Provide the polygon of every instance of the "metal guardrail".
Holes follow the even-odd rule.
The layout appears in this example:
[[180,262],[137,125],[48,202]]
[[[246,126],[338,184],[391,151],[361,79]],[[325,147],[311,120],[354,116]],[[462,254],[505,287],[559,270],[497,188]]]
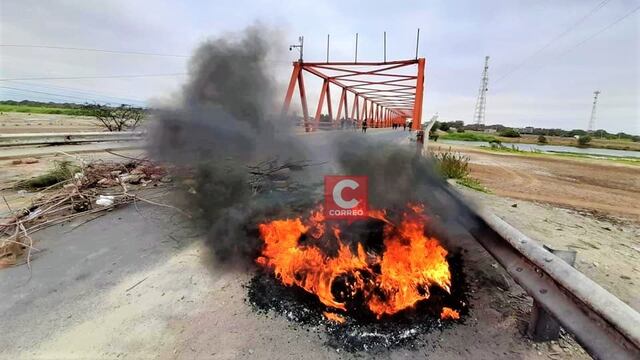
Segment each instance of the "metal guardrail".
[[596,283],[555,255],[545,249],[539,244],[493,214],[475,210],[476,216],[468,223],[470,232],[483,247],[499,262],[518,284],[560,323],[566,329],[572,333],[589,354],[598,359],[640,359],[640,314]]
[[[545,248],[541,244],[525,235],[495,215],[483,209],[469,206],[454,189],[447,185],[430,188],[435,204],[448,204],[449,214],[477,240],[502,266],[511,276],[535,301],[535,306],[540,306],[555,318],[563,327],[574,335],[576,339],[590,355],[597,359],[640,359],[640,314],[625,303]],[[418,150],[423,147],[418,141]],[[437,183],[433,178],[429,183]]]
[[0,134],[0,147],[5,146],[40,145],[52,145],[71,144],[97,142],[130,141],[143,139],[145,132],[76,132],[74,133],[33,133],[11,134]]

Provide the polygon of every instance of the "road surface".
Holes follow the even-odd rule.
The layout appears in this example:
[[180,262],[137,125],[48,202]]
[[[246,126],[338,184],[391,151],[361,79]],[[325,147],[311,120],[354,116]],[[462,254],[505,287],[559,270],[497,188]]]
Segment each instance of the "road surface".
[[[35,233],[35,246],[41,250],[33,259],[31,272],[26,265],[0,270],[0,359],[90,358],[95,359],[329,359],[354,358],[326,345],[324,331],[318,328],[305,328],[277,314],[258,314],[245,302],[246,290],[243,285],[251,276],[251,272],[223,270],[215,264],[203,243],[204,233],[171,209],[141,204],[115,210],[89,222],[82,218]],[[547,355],[560,352],[564,358],[587,358],[571,340],[552,346],[531,344],[520,332],[531,301],[504,274],[487,253],[466,234],[453,234],[467,250],[464,254],[466,275],[473,291],[470,297],[471,313],[465,323],[421,336],[422,346],[400,348],[377,354],[357,354],[358,358],[424,358],[453,359],[464,358],[487,359],[503,358],[548,359]],[[376,136],[385,141],[403,141],[407,134],[380,131]],[[144,195],[157,201],[168,201],[163,189]],[[309,141],[323,141],[310,135]]]

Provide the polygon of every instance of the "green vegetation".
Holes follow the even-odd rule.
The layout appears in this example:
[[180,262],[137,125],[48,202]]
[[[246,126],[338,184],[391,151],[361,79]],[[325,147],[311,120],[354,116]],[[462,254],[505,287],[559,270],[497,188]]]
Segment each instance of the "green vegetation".
[[592,140],[591,136],[587,135],[583,135],[585,136],[580,136],[578,139],[578,145],[582,147],[587,147],[591,141]]
[[[568,146],[580,146],[574,138],[554,136],[540,135],[521,134],[519,138],[513,138],[503,137],[496,134],[491,134],[475,131],[467,130],[463,133],[450,132],[441,136],[440,139],[448,140],[467,141],[495,142],[499,143],[504,142],[508,142],[528,144],[542,144]],[[640,144],[629,139],[610,139],[593,137],[588,146],[592,148],[598,148],[618,150],[625,150],[640,151]],[[547,142],[540,142],[542,136]]]
[[459,153],[455,153],[450,150],[448,151],[435,153],[434,158],[438,166],[439,171],[444,177],[454,179],[460,179],[468,176],[469,172],[468,166],[469,158],[470,157],[462,155]]
[[17,182],[14,186],[15,189],[37,190],[56,185],[72,178],[75,174],[82,169],[68,161],[56,161],[53,168],[46,173],[45,174]]
[[543,135],[539,135],[538,138],[538,143],[541,144],[547,144],[548,142],[547,138]]
[[[489,147],[483,146],[480,147],[494,151],[507,152],[521,153],[528,152],[523,150],[522,150],[513,144],[510,147],[502,145],[502,143],[498,142],[492,142]],[[531,151],[534,152],[540,152],[538,151]]]
[[132,130],[139,126],[143,122],[145,115],[145,110],[142,108],[132,106],[124,104],[117,107],[95,104],[83,105],[83,109],[87,110],[93,116],[109,131],[119,131]]
[[468,141],[478,141],[489,142],[497,140],[494,136],[484,134],[475,132],[465,132],[463,133],[448,133],[442,136],[441,135],[441,139],[449,140]]
[[557,157],[557,156],[596,160],[612,161],[625,164],[640,166],[640,158],[621,157],[610,155],[599,155],[571,152],[553,152],[555,151],[544,152],[537,150],[526,151],[520,149],[514,145],[510,147],[501,145],[496,145],[492,144],[492,146],[481,146],[480,148],[487,151],[513,153],[522,156],[546,156]]
[[489,189],[488,189],[481,184],[477,179],[470,177],[466,177],[461,179],[457,179],[456,182],[461,185],[472,189],[478,191],[486,193],[490,193]]
[[[432,131],[439,130],[447,132],[452,127],[458,129],[463,129],[464,125],[463,121],[458,120],[458,121],[441,122],[437,121],[435,122],[433,128],[432,126]],[[463,132],[465,131],[460,131]]]
[[437,167],[442,176],[449,179],[455,179],[458,184],[465,186],[478,191],[489,192],[485,187],[481,185],[479,181],[469,176],[469,157],[462,155],[459,153],[455,153],[450,150],[448,151],[434,153],[434,159],[437,165]]
[[519,138],[521,136],[519,132],[517,130],[510,128],[509,128],[500,132],[499,135],[503,137],[515,138]]
[[[0,101],[0,112],[13,112],[35,114],[54,114],[80,116],[94,116],[104,123],[100,117],[107,117],[107,123],[116,123],[116,126],[112,126],[108,127],[112,132],[111,128],[135,128],[143,118],[145,109],[125,104],[118,106],[108,106],[96,104],[85,104],[44,102],[30,101],[26,100],[17,102],[19,101],[5,100],[7,101]],[[119,126],[120,123],[125,123],[126,126]]]
[[22,113],[45,114],[59,114],[66,115],[85,116],[89,116],[92,114],[90,112],[84,109],[80,108],[64,108],[60,107],[38,106],[18,105],[4,104],[0,103],[0,112],[17,112]]

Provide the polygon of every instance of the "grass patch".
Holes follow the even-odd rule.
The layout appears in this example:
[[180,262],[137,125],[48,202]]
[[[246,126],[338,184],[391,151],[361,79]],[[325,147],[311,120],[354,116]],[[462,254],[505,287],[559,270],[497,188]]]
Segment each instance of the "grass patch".
[[624,157],[612,155],[588,154],[573,152],[560,152],[550,151],[550,153],[542,153],[542,155],[567,157],[598,160],[612,161],[627,164],[633,165],[640,166],[640,158],[628,157]]
[[458,184],[482,192],[489,193],[489,190],[485,187],[476,179],[469,176],[469,157],[461,154],[453,152],[449,148],[449,151],[435,153],[433,156],[440,174],[447,179],[455,179]]
[[472,189],[478,191],[486,193],[490,193],[490,190],[483,186],[477,179],[470,177],[466,177],[461,179],[456,179],[456,182],[461,185]]
[[435,153],[434,158],[440,172],[445,178],[456,179],[461,179],[467,177],[469,173],[468,163],[470,158],[459,153],[455,153],[449,150],[450,151]]
[[489,147],[485,146],[479,146],[482,148],[487,150],[499,152],[518,153],[533,153],[538,154],[543,152],[539,151],[541,150],[533,149],[529,151],[520,149],[520,148],[513,144],[511,146],[507,146],[503,145],[499,142],[491,142]]
[[479,141],[486,142],[495,141],[496,137],[480,133],[472,132],[467,132],[461,133],[450,133],[444,134],[439,138],[447,140],[470,141]]
[[74,165],[69,161],[56,161],[53,168],[44,174],[17,182],[14,186],[15,189],[32,190],[37,190],[53,186],[67,180],[71,179],[76,173],[80,171],[80,167]]
[[63,115],[86,116],[92,116],[91,112],[85,109],[79,108],[63,108],[40,106],[14,105],[0,104],[0,112],[16,112],[23,113],[46,114],[59,114]]
[[534,148],[530,151],[522,150],[513,145],[509,147],[502,145],[497,145],[493,144],[490,146],[480,146],[481,149],[494,152],[502,152],[518,154],[522,156],[536,156],[565,157],[581,159],[585,159],[609,161],[633,165],[640,166],[640,158],[630,157],[626,157],[611,155],[589,154],[574,152],[554,151],[550,150],[547,152],[543,152]]

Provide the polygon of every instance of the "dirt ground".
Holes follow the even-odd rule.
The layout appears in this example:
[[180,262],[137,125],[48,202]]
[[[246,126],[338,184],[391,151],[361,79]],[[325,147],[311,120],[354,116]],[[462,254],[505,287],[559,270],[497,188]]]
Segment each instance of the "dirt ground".
[[471,197],[476,199],[512,225],[540,242],[557,249],[568,249],[577,251],[576,268],[640,312],[640,167],[605,160],[542,156],[537,157],[490,152],[469,147],[456,146],[451,148],[470,157],[471,176],[476,178],[491,191],[492,195],[471,191],[465,192]]
[[0,114],[0,134],[29,133],[75,132],[96,131],[101,131],[103,130],[93,117],[49,114],[37,114],[21,113],[5,112]]
[[552,205],[514,199],[460,188],[466,196],[487,207],[494,213],[522,232],[540,243],[556,249],[577,251],[576,268],[600,285],[636,310],[640,312],[640,222],[622,221],[612,217],[597,217],[590,213],[571,209],[561,208]]
[[[29,206],[35,193],[30,193],[26,191],[16,191],[12,186],[18,181],[43,174],[54,167],[57,161],[71,161],[76,163],[82,161],[89,163],[97,161],[121,161],[125,158],[102,151],[96,151],[96,149],[110,148],[117,154],[133,157],[142,156],[140,149],[130,149],[129,146],[140,147],[130,143],[106,143],[101,144],[66,145],[51,147],[34,147],[24,148],[19,150],[15,147],[4,149],[0,147],[0,200],[4,203],[5,199],[13,209],[17,209]],[[12,164],[15,159],[36,159],[36,163],[28,163]],[[8,159],[2,159],[2,155],[9,152],[18,154],[23,152],[23,156],[12,156]],[[8,211],[5,206],[0,206],[0,217]]]
[[606,160],[590,159],[579,159],[564,157],[523,155],[491,152],[470,147],[452,146],[452,150],[460,152],[470,157],[471,176],[476,178],[493,193],[500,196],[552,204],[562,207],[587,211],[602,215],[611,215],[628,219],[640,223],[640,166],[618,163]]

